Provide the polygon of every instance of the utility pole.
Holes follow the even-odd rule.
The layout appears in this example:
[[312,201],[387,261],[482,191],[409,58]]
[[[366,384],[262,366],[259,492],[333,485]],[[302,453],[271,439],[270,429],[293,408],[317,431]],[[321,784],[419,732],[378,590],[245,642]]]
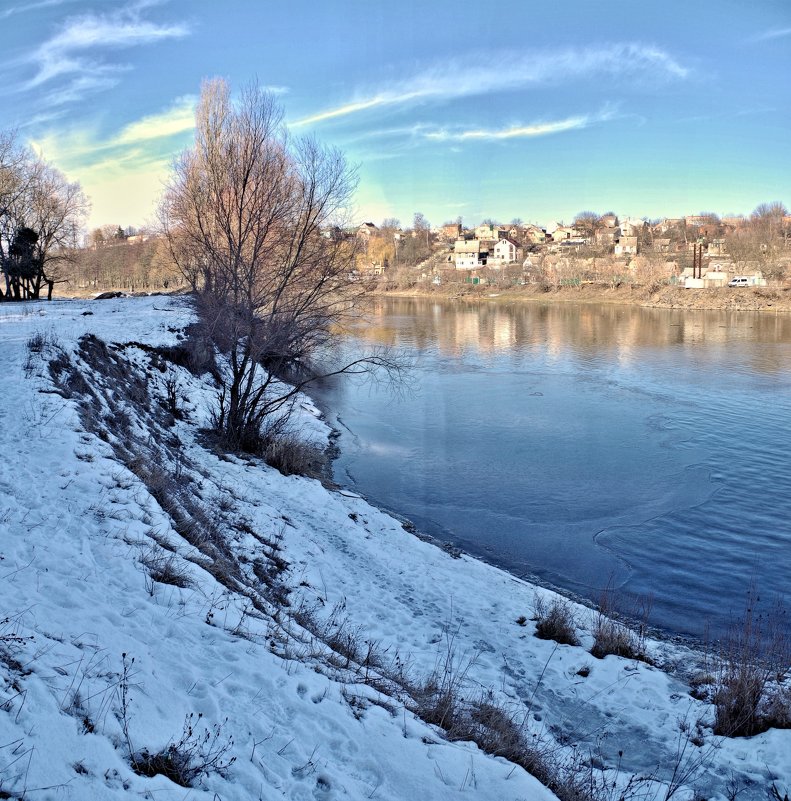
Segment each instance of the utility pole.
[[696,278],[702,279],[702,262],[703,248],[702,244],[693,244],[693,279]]

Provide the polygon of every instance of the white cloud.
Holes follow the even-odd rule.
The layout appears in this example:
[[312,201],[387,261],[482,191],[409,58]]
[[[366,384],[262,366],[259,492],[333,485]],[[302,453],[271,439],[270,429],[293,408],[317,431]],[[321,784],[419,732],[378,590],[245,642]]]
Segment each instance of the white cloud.
[[574,116],[559,120],[537,122],[526,125],[515,125],[499,128],[476,128],[448,130],[444,128],[426,131],[422,135],[427,139],[441,141],[453,141],[462,142],[467,141],[484,140],[493,141],[537,137],[586,128],[593,124],[613,120],[617,115],[611,110],[605,110],[598,113]]
[[561,83],[572,79],[606,77],[647,79],[652,81],[685,78],[690,71],[664,51],[652,46],[637,44],[617,44],[599,48],[569,49],[557,52],[539,52],[526,54],[502,53],[494,60],[489,54],[485,62],[469,59],[462,63],[453,61],[438,65],[410,78],[379,89],[335,107],[316,113],[294,123],[298,126],[312,124],[378,108],[431,100],[440,101],[526,87]]
[[194,128],[194,116],[197,99],[193,96],[186,96],[178,99],[170,109],[161,113],[147,116],[125,127],[112,142],[114,146],[168,137],[190,131]]
[[111,88],[117,84],[119,80],[117,74],[121,69],[97,71],[93,74],[81,74],[77,75],[55,90],[49,92],[44,95],[41,102],[42,106],[49,109],[63,106],[79,101],[88,94]]
[[29,143],[34,150],[68,175],[71,180],[78,180],[93,203],[89,227],[105,224],[141,225],[152,215],[174,157],[185,144],[194,125],[195,97],[187,96],[176,100],[169,109],[143,117],[108,135],[102,136],[92,129],[76,128],[51,133]]
[[751,42],[760,42],[791,36],[791,27],[786,28],[776,29],[769,30],[755,36],[750,39]]
[[62,5],[67,3],[74,2],[74,0],[39,0],[39,2],[29,2],[24,4],[8,7],[0,12],[0,19],[4,19],[22,13],[26,13],[40,9]]
[[118,82],[117,73],[125,69],[125,65],[113,64],[101,59],[97,54],[110,50],[124,49],[186,36],[189,28],[182,24],[159,25],[142,19],[139,14],[145,3],[119,10],[113,15],[85,14],[67,19],[59,30],[36,48],[30,59],[36,66],[36,73],[24,87],[28,89],[39,87],[63,76],[75,76],[62,94],[53,92],[48,96],[51,102],[72,102],[95,90],[111,87]]

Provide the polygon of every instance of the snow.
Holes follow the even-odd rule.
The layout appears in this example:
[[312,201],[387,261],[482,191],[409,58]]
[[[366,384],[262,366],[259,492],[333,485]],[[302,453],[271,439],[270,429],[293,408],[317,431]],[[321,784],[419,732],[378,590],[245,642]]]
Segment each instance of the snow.
[[[99,396],[93,421],[80,414],[77,397],[57,395],[46,361],[66,355],[87,372],[78,339],[88,333],[108,343],[138,343],[117,352],[130,376],[146,370],[150,395],[163,396],[162,378],[141,346],[176,346],[193,313],[179,298],[155,297],[0,306],[0,622],[0,701],[0,797],[100,799],[459,799],[553,799],[553,794],[522,769],[467,742],[452,742],[411,712],[403,694],[385,695],[362,667],[346,665],[315,636],[316,630],[355,638],[380,656],[370,674],[397,665],[416,681],[450,664],[466,698],[489,696],[513,712],[531,737],[562,758],[591,754],[621,786],[633,775],[656,775],[651,797],[664,798],[676,762],[687,772],[678,797],[724,798],[734,776],[743,799],[764,797],[771,784],[791,791],[791,731],[772,730],[749,739],[725,740],[711,734],[712,706],[691,697],[682,676],[699,656],[666,642],[648,644],[663,669],[616,657],[592,658],[588,633],[577,648],[534,638],[533,597],[552,594],[464,554],[459,559],[406,531],[400,522],[348,491],[331,492],[315,480],[284,476],[255,459],[223,455],[201,436],[216,393],[211,380],[172,365],[185,415],[168,429],[169,449],[145,450],[150,459],[134,472],[122,458],[111,422],[102,436],[100,415],[130,414],[130,436],[146,448],[155,434],[122,397],[123,374],[89,377]],[[179,741],[191,714],[196,738],[219,729],[213,750],[221,765],[183,789],[163,776],[141,777],[130,766],[130,752],[157,751]],[[178,498],[208,511],[208,533],[219,531],[239,571],[222,584],[222,561],[179,525],[167,492],[157,494],[141,476],[177,468],[189,491]],[[253,564],[276,553],[289,567],[279,575],[290,591],[285,609],[252,593]],[[314,436],[328,434],[309,398],[302,398],[300,427]],[[167,564],[186,580],[184,588],[151,580],[151,567]],[[678,722],[699,726],[702,745],[690,745]],[[30,353],[26,342],[40,333],[41,351]]]

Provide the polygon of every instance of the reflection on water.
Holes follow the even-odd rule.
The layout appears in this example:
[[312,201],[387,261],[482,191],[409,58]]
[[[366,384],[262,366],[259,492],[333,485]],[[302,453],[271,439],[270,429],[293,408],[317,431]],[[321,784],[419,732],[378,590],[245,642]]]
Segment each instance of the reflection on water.
[[[607,353],[619,359],[632,359],[637,349],[682,345],[724,346],[742,341],[757,342],[791,343],[791,315],[656,309],[611,305],[560,303],[517,303],[489,302],[471,303],[433,302],[422,299],[379,299],[372,300],[369,318],[359,332],[359,336],[377,344],[406,345],[422,350],[435,348],[445,355],[458,356],[470,351],[484,354],[505,351],[525,352],[537,347],[559,355],[570,348],[583,353]],[[757,370],[785,370],[788,362],[772,362],[769,354],[761,354]]]
[[354,486],[375,502],[413,518],[423,529],[520,574],[529,574],[592,599],[612,576],[626,593],[652,595],[656,626],[698,635],[706,621],[719,630],[741,605],[747,585],[754,579],[768,596],[785,591],[791,577],[791,479],[788,426],[791,409],[791,316],[655,310],[615,306],[481,303],[474,305],[386,299],[374,302],[371,322],[358,331],[359,341],[400,347],[418,355],[417,392],[400,399],[348,382],[325,388],[325,405],[337,414],[342,455],[336,464],[336,479]]

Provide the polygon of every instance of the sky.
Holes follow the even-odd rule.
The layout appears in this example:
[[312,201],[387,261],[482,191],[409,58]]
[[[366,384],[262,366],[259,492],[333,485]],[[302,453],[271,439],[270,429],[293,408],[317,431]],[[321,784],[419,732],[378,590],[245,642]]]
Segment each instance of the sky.
[[359,0],[268,2],[257,0],[0,0],[0,130],[10,130],[82,187],[93,203],[88,228],[109,224],[138,227],[154,221],[157,202],[174,158],[191,144],[194,108],[204,78],[223,77],[236,93],[253,80],[277,94],[292,136],[312,135],[341,149],[360,176],[353,217],[360,221],[396,217],[406,226],[419,211],[435,226],[460,217],[470,226],[486,218],[535,222],[570,221],[582,209],[651,218],[715,211],[720,214],[748,214],[758,203],[779,200],[791,207],[791,2],[787,0],[707,0],[657,3],[513,0],[492,3],[439,0],[376,2]]

